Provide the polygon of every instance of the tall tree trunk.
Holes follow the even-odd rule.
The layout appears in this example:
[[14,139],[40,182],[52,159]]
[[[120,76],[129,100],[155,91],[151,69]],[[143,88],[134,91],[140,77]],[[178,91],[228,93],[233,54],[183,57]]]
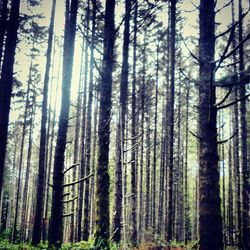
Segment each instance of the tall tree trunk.
[[49,247],[55,246],[59,249],[62,243],[63,231],[63,190],[64,176],[63,172],[64,166],[64,158],[66,143],[68,124],[69,111],[70,103],[70,89],[71,85],[72,71],[74,51],[74,46],[76,30],[76,21],[78,4],[78,0],[71,0],[71,5],[69,8],[69,3],[66,3],[65,29],[64,36],[63,68],[62,87],[61,108],[59,120],[59,124],[57,142],[55,152],[53,178],[53,194],[52,198],[51,221],[49,231]]
[[[30,105],[29,101],[31,88],[32,78],[31,79],[32,75],[33,60],[31,57],[31,60],[29,70],[29,78],[27,82],[27,87],[25,104],[24,111],[24,117],[23,122],[22,133],[20,149],[20,154],[18,170],[17,187],[16,200],[15,207],[15,211],[13,227],[12,238],[12,242],[14,243],[16,239],[17,233],[17,221],[19,214],[19,202],[21,185],[22,169],[23,161],[24,145],[26,133],[27,123],[27,118],[29,106]],[[34,40],[33,42],[33,49],[34,47]]]
[[155,94],[155,104],[154,123],[154,134],[153,153],[153,162],[152,187],[152,223],[153,233],[155,233],[156,221],[156,178],[157,154],[157,131],[158,111],[158,95],[159,67],[159,42],[157,45],[157,52],[156,71],[156,75]]
[[47,114],[47,109],[48,89],[50,70],[51,59],[53,39],[54,23],[55,16],[56,0],[53,0],[52,5],[51,17],[49,31],[48,42],[47,53],[46,57],[47,57],[44,82],[43,90],[42,113],[41,123],[40,136],[39,162],[38,171],[37,191],[36,204],[35,216],[33,232],[32,239],[32,245],[38,245],[41,239],[42,229],[43,205],[44,207],[44,195],[45,169],[45,164],[46,142],[46,136]]
[[1,15],[0,26],[0,66],[1,68],[2,59],[2,55],[4,47],[4,39],[6,31],[7,24],[7,20],[8,8],[7,9],[8,4],[8,0],[3,0],[2,3]]
[[169,123],[170,121],[169,142],[169,162],[168,189],[168,209],[167,232],[167,240],[169,243],[172,239],[173,233],[173,222],[174,224],[173,217],[174,212],[173,209],[173,171],[174,151],[173,153],[174,147],[174,110],[175,96],[174,98],[175,92],[175,46],[176,40],[175,42],[176,30],[176,0],[171,0],[171,15],[170,19],[171,27],[170,50],[171,58],[171,66],[170,73],[171,77],[170,92],[170,118]]
[[[93,73],[94,67],[94,50],[95,36],[95,32],[96,26],[95,28],[96,18],[96,0],[92,0],[93,5],[92,16],[92,23],[91,38],[90,71],[90,77],[88,93],[88,104],[87,111],[86,138],[86,157],[85,174],[88,175],[90,174],[91,156],[91,146],[92,124],[92,113],[93,91],[93,83],[94,77]],[[88,240],[90,232],[90,181],[88,178],[85,183],[85,187],[84,208],[84,219],[83,236],[83,240]]]
[[199,153],[199,223],[200,245],[200,250],[219,250],[223,249],[222,224],[220,201],[219,174],[218,164],[217,127],[216,129],[217,114],[217,110],[214,104],[216,100],[215,86],[213,86],[214,78],[214,67],[215,37],[215,4],[213,0],[211,1],[202,1],[200,4],[200,45],[199,49],[200,71],[199,100]]
[[0,147],[0,201],[1,199],[1,195],[2,191],[4,170],[7,141],[8,128],[10,108],[12,90],[13,82],[13,74],[15,55],[15,51],[17,43],[17,32],[19,24],[19,14],[20,0],[12,1],[11,11],[7,31],[7,35],[6,39],[5,50],[2,68],[1,74],[0,85],[0,142],[1,140]]
[[21,228],[21,232],[23,240],[24,242],[26,239],[27,219],[27,209],[28,197],[28,193],[30,174],[31,158],[32,154],[33,134],[34,125],[35,113],[35,103],[33,103],[33,109],[30,118],[29,138],[28,147],[27,160],[27,164],[25,176],[25,180],[23,194],[23,200],[22,209]]
[[[242,247],[244,250],[250,248],[250,222],[249,207],[250,185],[249,181],[250,175],[248,166],[247,155],[247,139],[248,133],[247,129],[246,108],[246,99],[244,99],[240,102],[241,124],[241,142],[242,176],[242,224]],[[239,0],[239,45],[240,43],[239,50],[239,62],[240,82],[242,81],[244,68],[244,50],[242,42],[243,38],[243,32],[242,9],[242,0]],[[239,91],[242,99],[246,94],[246,88],[244,84],[242,84]]]
[[[88,72],[89,68],[88,51],[88,42],[86,39],[85,44],[85,53],[84,58],[85,56],[84,75],[84,90],[82,110],[82,124],[81,145],[81,153],[80,172],[80,178],[83,178],[85,174],[85,153],[86,121],[86,112],[87,94]],[[77,225],[77,237],[78,241],[81,241],[82,237],[82,220],[83,206],[84,184],[80,182],[79,188],[78,195],[79,193],[78,204]],[[87,1],[86,16],[86,36],[88,40],[89,35],[89,31],[90,9],[90,2],[89,0]]]
[[132,141],[131,145],[132,149],[131,154],[131,184],[132,202],[131,206],[132,206],[131,210],[132,222],[132,228],[131,241],[134,247],[137,243],[137,190],[136,171],[137,167],[136,156],[136,123],[136,74],[137,44],[137,21],[138,1],[134,0],[134,15],[133,20],[134,24],[133,51],[133,59],[132,92],[132,100],[131,109],[132,116],[131,133]]
[[[128,60],[129,54],[130,26],[130,22],[131,0],[125,0],[125,18],[123,38],[122,66],[120,87],[119,112],[119,116],[117,125],[116,144],[116,183],[115,204],[114,227],[114,234],[113,238],[116,243],[119,243],[121,239],[122,207],[122,200],[126,198],[122,194],[122,186],[127,184],[122,183],[124,171],[125,170],[121,168],[124,166],[124,162],[122,162],[124,159],[124,148],[125,126],[125,118],[127,111],[127,104],[128,82],[128,70],[129,65]],[[123,228],[125,225],[125,218],[123,218]]]
[[113,67],[114,63],[114,40],[115,31],[114,22],[115,0],[106,0],[105,14],[103,55],[100,86],[100,107],[99,114],[98,137],[99,138],[98,145],[98,158],[96,190],[96,234],[95,232],[96,240],[95,244],[99,250],[100,249],[108,248],[109,230],[110,221],[109,220],[109,174],[108,170],[109,160],[110,127],[111,111],[112,78]]

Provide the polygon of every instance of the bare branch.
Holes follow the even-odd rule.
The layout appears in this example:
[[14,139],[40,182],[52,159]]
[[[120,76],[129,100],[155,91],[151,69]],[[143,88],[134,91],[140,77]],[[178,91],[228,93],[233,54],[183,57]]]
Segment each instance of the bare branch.
[[70,186],[75,185],[84,181],[88,179],[94,175],[92,172],[91,174],[90,174],[87,176],[83,178],[73,182],[64,184],[63,187],[64,188]]
[[64,199],[63,203],[68,203],[76,200],[77,198],[78,200],[78,196],[75,197],[71,199],[65,200]]
[[237,135],[237,132],[235,132],[230,138],[216,142],[219,144],[223,144],[227,142],[233,138]]
[[222,105],[227,99],[230,95],[232,91],[233,87],[232,86],[222,100],[218,103],[214,105],[216,107]]
[[63,172],[64,175],[70,170],[73,168],[76,168],[74,167],[79,166],[79,163],[74,164],[72,165]]
[[74,216],[73,215],[75,214],[73,212],[69,212],[71,213],[63,214],[64,219],[66,217]]
[[199,140],[201,140],[201,137],[197,135],[191,131],[189,129],[190,134],[192,135]]
[[232,102],[222,106],[218,106],[217,109],[217,110],[221,110],[222,109],[227,108],[243,100],[248,98],[250,95],[250,93]]

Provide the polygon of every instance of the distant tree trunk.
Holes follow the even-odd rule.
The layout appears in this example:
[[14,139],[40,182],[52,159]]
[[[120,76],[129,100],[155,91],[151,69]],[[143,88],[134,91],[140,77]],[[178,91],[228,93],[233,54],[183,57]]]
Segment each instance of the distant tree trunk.
[[0,26],[0,66],[1,68],[2,59],[2,55],[4,47],[4,39],[6,31],[7,24],[7,20],[8,8],[7,9],[8,4],[8,0],[3,0],[2,3],[1,15]]
[[[88,175],[90,174],[91,164],[91,146],[92,124],[92,112],[93,92],[93,88],[94,74],[93,76],[94,62],[95,30],[96,29],[95,25],[96,21],[96,0],[92,0],[93,5],[92,16],[92,22],[91,39],[90,60],[90,77],[88,93],[88,101],[87,114],[86,135],[86,157],[85,174]],[[83,240],[88,240],[90,232],[90,181],[88,178],[85,183],[85,187],[84,208],[84,219],[83,236]]]
[[[250,176],[248,165],[247,152],[248,148],[247,143],[248,133],[247,129],[246,108],[246,99],[244,99],[240,102],[241,124],[241,148],[242,170],[242,201],[243,205],[242,212],[242,246],[244,250],[250,249],[250,217],[249,212],[250,214],[249,208],[250,184],[249,180]],[[240,82],[242,81],[244,68],[244,50],[242,42],[243,38],[243,22],[241,18],[242,16],[242,0],[239,0],[239,44],[241,44],[239,47],[239,62]],[[246,94],[246,88],[244,84],[240,85],[240,97],[244,97]]]
[[0,198],[1,198],[4,170],[5,160],[7,141],[8,128],[11,98],[13,82],[13,72],[15,56],[15,51],[17,43],[17,32],[19,24],[19,14],[20,0],[12,1],[11,11],[8,25],[7,30],[7,34],[5,46],[5,50],[3,62],[2,67],[0,83],[0,142],[1,140],[0,147]]
[[217,115],[217,110],[214,104],[216,100],[215,86],[213,86],[214,78],[214,68],[215,38],[215,5],[214,1],[201,1],[200,6],[200,45],[199,49],[200,71],[199,98],[199,138],[200,136],[199,146],[199,219],[200,250],[219,250],[223,249],[222,224],[220,201],[219,174],[218,163],[217,129],[216,127]]
[[150,146],[151,148],[150,131],[150,105],[151,105],[150,101],[150,96],[146,96],[148,97],[146,107],[146,114],[145,118],[146,126],[146,170],[145,189],[145,230],[148,231],[149,229],[149,222],[150,204],[150,171],[151,157]]
[[114,40],[115,31],[114,22],[115,0],[106,0],[105,14],[103,55],[100,86],[100,106],[99,115],[98,136],[99,140],[98,143],[98,161],[96,183],[96,230],[95,234],[96,238],[95,245],[98,250],[106,248],[108,249],[109,231],[109,227],[110,223],[109,218],[109,174],[108,170],[109,160],[110,127],[111,111],[112,78],[113,67],[114,63]]
[[137,21],[138,1],[134,0],[134,15],[133,19],[134,23],[134,27],[133,48],[133,59],[132,92],[132,97],[131,112],[132,116],[131,133],[132,141],[131,145],[132,149],[131,154],[131,181],[132,203],[131,213],[132,218],[132,230],[131,241],[133,246],[136,246],[137,242],[137,190],[136,171],[137,167],[136,154],[136,141],[137,143],[136,136],[136,75],[137,45]]
[[[85,175],[85,153],[86,121],[86,112],[87,94],[88,72],[89,68],[88,51],[88,42],[86,39],[85,44],[85,53],[84,58],[85,56],[84,75],[84,87],[83,91],[84,93],[83,97],[82,114],[82,120],[81,147],[81,153],[80,172],[80,178],[83,178]],[[77,227],[77,240],[81,242],[82,236],[82,222],[83,204],[84,186],[83,182],[79,184],[79,188],[78,195],[79,195],[78,202]],[[87,1],[86,16],[86,37],[89,38],[89,33],[90,7],[90,2],[89,0]]]
[[229,245],[233,245],[234,243],[233,231],[234,231],[234,215],[233,196],[233,182],[232,163],[232,147],[231,142],[229,147],[228,154],[228,168],[229,174],[228,172],[229,177],[228,184],[228,241]]
[[[144,213],[143,200],[144,195],[143,194],[144,165],[144,129],[145,109],[145,91],[146,83],[145,85],[146,69],[146,45],[144,45],[143,52],[143,62],[142,75],[142,79],[140,101],[140,109],[141,113],[140,128],[141,135],[140,150],[140,164],[139,185],[139,212],[140,210],[139,217],[139,225],[138,230],[140,231],[139,238],[140,242],[142,240],[143,232],[143,217]],[[145,39],[146,34],[144,34],[144,44],[146,44]]]
[[52,202],[51,217],[51,221],[49,229],[49,247],[53,247],[60,248],[62,243],[63,231],[63,190],[64,176],[63,172],[64,166],[64,155],[66,146],[66,142],[68,125],[68,121],[70,102],[70,91],[72,72],[73,61],[74,51],[74,47],[76,28],[76,21],[78,4],[78,0],[71,0],[71,5],[69,8],[69,3],[66,3],[65,27],[64,40],[63,68],[61,108],[59,120],[59,124],[57,142],[55,152],[53,178],[53,191]]
[[176,0],[172,0],[171,3],[171,15],[170,19],[171,25],[170,51],[171,57],[171,66],[170,73],[171,77],[170,98],[170,117],[169,124],[170,122],[169,141],[169,162],[168,189],[168,209],[167,232],[167,240],[169,243],[172,239],[173,233],[173,212],[174,214],[173,207],[173,171],[174,151],[173,153],[174,147],[174,109],[175,97],[174,99],[175,91],[175,46],[176,40],[175,42],[176,30]]
[[30,175],[31,158],[32,154],[33,134],[34,125],[35,111],[35,106],[34,108],[35,103],[33,103],[33,109],[30,118],[29,138],[28,147],[27,160],[27,164],[25,176],[25,180],[23,194],[22,212],[21,225],[21,230],[23,241],[26,241],[26,237],[27,221],[27,211],[28,195],[28,191]]
[[[121,239],[122,215],[122,199],[126,199],[122,195],[122,187],[126,183],[122,183],[124,171],[125,170],[121,168],[124,166],[124,162],[122,162],[124,158],[124,148],[125,126],[125,118],[127,111],[127,103],[128,81],[128,70],[129,65],[128,60],[129,55],[130,25],[131,0],[125,0],[125,18],[124,29],[122,63],[122,67],[120,85],[119,113],[119,116],[117,125],[116,144],[116,183],[115,204],[114,227],[114,234],[113,238],[116,243],[119,243]],[[123,228],[125,222],[123,217]]]
[[186,96],[186,117],[185,126],[186,124],[185,133],[185,153],[184,172],[184,221],[185,243],[186,243],[191,240],[191,233],[190,214],[189,195],[188,189],[189,191],[188,180],[188,156],[189,136],[189,111],[190,87],[190,83],[187,83]]
[[[32,60],[34,59],[31,59],[29,70],[29,77],[27,86],[26,97],[25,101],[24,114],[22,130],[21,142],[20,149],[20,155],[18,169],[17,185],[15,209],[14,221],[13,225],[12,240],[13,244],[15,242],[17,234],[17,221],[19,214],[19,202],[21,185],[22,169],[23,164],[23,160],[24,146],[26,133],[27,123],[27,118],[29,106],[30,103],[29,102],[31,87],[32,79],[31,80],[32,74],[32,70],[33,64]],[[34,46],[34,42],[33,40],[33,44]]]
[[37,191],[36,204],[35,216],[33,232],[32,239],[32,245],[36,245],[40,243],[42,232],[42,223],[44,203],[45,171],[45,164],[46,142],[46,136],[47,114],[47,109],[48,89],[50,70],[51,59],[53,39],[54,23],[55,16],[56,0],[53,0],[52,7],[50,24],[49,31],[48,42],[45,74],[43,90],[42,113],[41,123],[40,136],[39,162],[38,173]]
[[156,176],[157,156],[157,131],[158,111],[158,95],[159,67],[159,42],[157,45],[157,52],[156,71],[156,75],[155,94],[155,104],[154,123],[154,134],[153,153],[153,163],[152,188],[152,223],[153,233],[155,233],[156,221]]

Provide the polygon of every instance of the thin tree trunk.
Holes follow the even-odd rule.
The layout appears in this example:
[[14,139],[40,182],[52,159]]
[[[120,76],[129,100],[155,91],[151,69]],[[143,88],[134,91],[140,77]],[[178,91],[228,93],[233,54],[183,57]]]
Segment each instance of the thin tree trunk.
[[[88,93],[88,98],[87,117],[86,132],[87,130],[86,139],[86,157],[85,174],[88,175],[90,174],[91,164],[91,146],[92,124],[92,113],[93,91],[93,86],[94,74],[93,76],[94,70],[94,50],[95,34],[96,12],[96,0],[92,0],[93,5],[92,16],[92,21],[91,40],[90,61],[90,77]],[[90,181],[88,178],[85,183],[85,187],[84,208],[84,219],[83,236],[83,240],[88,240],[90,232]]]
[[70,90],[72,74],[73,59],[74,53],[74,46],[76,30],[76,21],[78,4],[78,0],[72,0],[70,8],[69,7],[69,3],[66,3],[65,27],[64,40],[63,68],[61,108],[59,120],[59,124],[57,142],[55,152],[53,178],[53,194],[52,198],[51,221],[49,231],[49,247],[54,247],[60,248],[62,243],[63,233],[63,190],[64,176],[63,172],[64,166],[64,155],[66,146],[66,142],[68,125],[69,110],[70,104]]
[[114,227],[114,234],[113,238],[116,243],[119,243],[121,239],[121,229],[122,225],[125,226],[125,220],[124,215],[122,219],[122,203],[125,198],[122,189],[126,184],[122,182],[124,175],[124,169],[122,169],[124,162],[122,162],[124,158],[124,148],[125,126],[125,119],[127,111],[127,104],[128,82],[128,70],[129,65],[128,60],[129,54],[130,26],[130,22],[131,0],[125,0],[125,18],[123,38],[122,66],[120,87],[119,112],[119,116],[117,125],[116,146],[116,183],[115,204]]
[[136,246],[137,242],[137,190],[136,171],[137,167],[136,154],[136,141],[137,143],[136,136],[136,74],[137,44],[137,18],[138,4],[137,0],[134,0],[134,15],[133,19],[134,23],[133,52],[133,65],[132,86],[132,105],[131,109],[132,116],[131,133],[132,141],[131,145],[132,149],[131,154],[131,181],[132,203],[131,213],[132,218],[132,230],[131,241],[133,246]]
[[175,47],[176,25],[176,0],[172,0],[171,3],[171,15],[170,19],[171,25],[170,51],[171,59],[171,66],[170,73],[171,77],[170,92],[170,118],[169,123],[170,121],[169,142],[169,162],[168,189],[168,209],[167,232],[167,240],[169,243],[172,239],[173,235],[173,222],[174,224],[173,217],[174,212],[173,209],[173,171],[174,151],[173,153],[174,147],[174,109],[175,97],[174,99],[175,91]]
[[47,109],[48,89],[50,70],[51,59],[53,39],[54,23],[55,16],[56,0],[53,0],[52,7],[50,24],[48,42],[47,53],[46,57],[47,57],[44,82],[43,90],[42,113],[41,123],[40,136],[39,162],[38,172],[37,193],[35,216],[33,232],[32,239],[32,244],[35,245],[39,244],[42,234],[42,225],[44,198],[44,183],[46,179],[45,176],[45,164],[46,142],[46,136],[47,114]]
[[98,250],[100,249],[108,248],[109,232],[109,227],[110,223],[109,218],[109,174],[108,170],[109,160],[110,127],[111,111],[112,76],[114,61],[114,40],[115,31],[114,22],[115,0],[106,0],[105,13],[104,36],[103,56],[102,65],[100,87],[100,107],[99,114],[98,137],[99,138],[98,145],[98,153],[99,151],[98,159],[96,191],[96,230],[95,234],[96,238],[95,245]]

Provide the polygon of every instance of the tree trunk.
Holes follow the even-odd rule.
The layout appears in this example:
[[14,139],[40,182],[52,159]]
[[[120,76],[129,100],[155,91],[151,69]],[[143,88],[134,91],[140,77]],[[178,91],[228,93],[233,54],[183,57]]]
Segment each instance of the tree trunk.
[[105,14],[103,55],[100,86],[100,107],[99,114],[98,137],[99,138],[98,145],[98,159],[96,191],[96,231],[95,235],[96,237],[95,246],[99,249],[110,248],[108,247],[109,233],[109,224],[110,226],[109,217],[109,171],[108,173],[109,158],[110,128],[111,110],[112,76],[114,60],[114,39],[115,31],[114,22],[115,0],[106,0]]
[[173,171],[174,151],[173,153],[174,147],[174,110],[175,96],[174,98],[175,92],[175,46],[176,40],[175,42],[176,30],[176,0],[172,0],[171,3],[171,15],[170,19],[171,25],[170,51],[171,59],[171,66],[170,73],[171,77],[170,92],[170,117],[169,124],[170,122],[169,135],[169,162],[168,189],[168,209],[167,232],[167,240],[169,243],[172,239],[173,235],[173,222],[174,224],[173,217],[174,213],[173,208]]
[[199,100],[199,153],[199,223],[200,245],[200,250],[219,250],[223,249],[222,224],[220,201],[219,174],[218,164],[217,135],[216,120],[217,122],[217,111],[215,106],[216,96],[214,83],[214,67],[215,37],[215,13],[214,9],[215,5],[214,1],[202,1],[200,5],[200,45],[199,49],[200,71]]
[[[127,111],[127,104],[128,82],[128,69],[129,65],[128,60],[129,55],[130,25],[131,0],[125,0],[125,16],[123,44],[122,61],[122,66],[120,87],[119,112],[119,116],[117,125],[116,144],[116,187],[115,200],[114,231],[115,232],[113,238],[116,243],[119,243],[121,239],[122,215],[122,200],[126,198],[122,194],[122,186],[127,184],[122,183],[124,172],[123,165],[124,167],[124,162],[122,162],[124,158],[124,148],[125,126],[125,118]],[[123,217],[123,228],[125,222]]]
[[[88,93],[88,105],[87,110],[86,139],[86,157],[85,174],[88,175],[90,174],[91,156],[91,146],[92,124],[92,113],[93,91],[93,83],[94,77],[93,73],[94,65],[94,50],[95,34],[96,12],[96,0],[92,0],[93,4],[92,17],[91,43],[90,66],[90,77]],[[84,208],[84,219],[83,236],[83,240],[88,240],[90,232],[90,181],[88,178],[85,183],[85,187]]]
[[53,178],[53,193],[52,198],[51,221],[49,231],[49,247],[54,246],[59,249],[62,243],[63,231],[63,190],[64,176],[63,172],[64,166],[64,157],[66,145],[66,141],[68,125],[69,110],[70,104],[70,91],[72,72],[73,61],[74,51],[74,47],[76,28],[76,21],[78,4],[78,0],[72,0],[70,8],[69,9],[69,4],[67,4],[65,20],[64,46],[63,63],[63,67],[61,107],[59,122],[57,142],[55,152]]
[[12,1],[11,11],[10,15],[9,22],[7,29],[7,33],[4,56],[1,74],[0,85],[0,142],[1,140],[0,147],[0,197],[2,192],[3,180],[5,160],[7,141],[8,128],[10,108],[12,90],[13,82],[13,72],[15,56],[15,51],[17,43],[17,32],[19,24],[19,14],[20,0]]
[[[248,148],[247,143],[247,139],[248,133],[247,129],[246,108],[246,99],[244,99],[240,102],[241,124],[241,156],[242,162],[241,160],[242,170],[242,227],[242,249],[246,250],[250,248],[250,225],[249,204],[250,186],[249,179],[250,175],[248,166],[247,153]],[[243,38],[243,22],[241,18],[242,16],[242,0],[239,0],[239,44],[241,44],[239,47],[239,62],[240,82],[242,81],[244,68],[244,50],[242,42]],[[244,84],[242,84],[239,91],[240,93],[240,98],[246,96],[246,88]]]
[[132,206],[131,210],[132,222],[132,230],[131,241],[133,246],[136,246],[137,242],[137,190],[136,171],[137,167],[136,156],[136,141],[137,143],[136,136],[136,75],[137,45],[137,21],[138,1],[134,0],[134,15],[133,19],[134,23],[133,52],[133,65],[132,86],[132,100],[131,109],[132,116],[131,133],[132,141],[131,145],[132,149],[131,154],[131,184],[132,202],[131,206]]
[[53,38],[54,24],[55,15],[56,1],[57,0],[53,0],[52,7],[50,24],[48,42],[47,53],[46,57],[47,57],[44,82],[43,90],[42,113],[41,123],[40,136],[39,162],[38,170],[37,193],[35,216],[33,232],[32,239],[32,245],[38,245],[41,239],[42,229],[42,223],[44,200],[44,190],[45,174],[44,176],[45,170],[45,164],[46,142],[46,136],[47,114],[47,109],[48,89],[50,70]]

